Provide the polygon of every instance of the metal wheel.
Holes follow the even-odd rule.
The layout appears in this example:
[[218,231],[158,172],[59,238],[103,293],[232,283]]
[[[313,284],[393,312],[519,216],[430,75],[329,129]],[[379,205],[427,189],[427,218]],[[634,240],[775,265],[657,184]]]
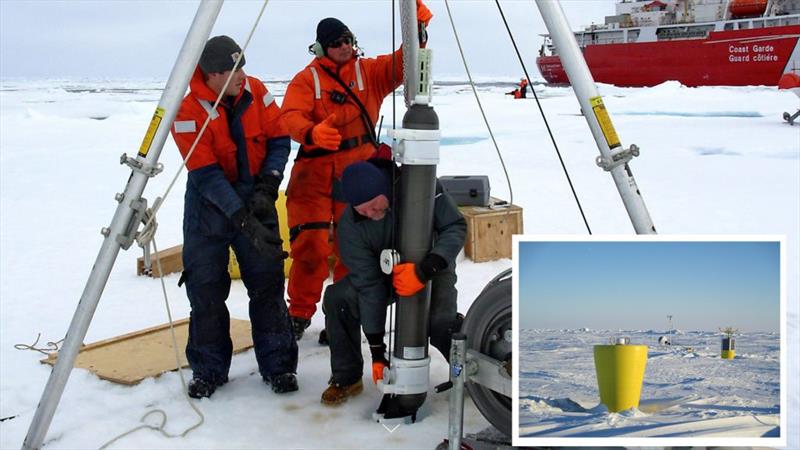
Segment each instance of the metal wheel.
[[[500,361],[511,364],[512,344],[509,338],[512,325],[512,284],[511,271],[507,270],[490,282],[471,306],[463,322],[462,331],[467,336],[467,347]],[[511,399],[476,383],[468,381],[465,386],[480,412],[490,423],[507,436],[511,436]]]

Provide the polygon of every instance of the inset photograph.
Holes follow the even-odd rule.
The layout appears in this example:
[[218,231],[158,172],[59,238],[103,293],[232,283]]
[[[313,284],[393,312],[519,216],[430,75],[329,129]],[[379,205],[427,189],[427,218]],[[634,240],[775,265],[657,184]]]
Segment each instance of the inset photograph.
[[515,240],[514,316],[518,347],[514,352],[514,445],[619,445],[622,436],[632,445],[780,445],[785,442],[784,389],[781,338],[785,325],[782,280],[782,237],[642,237],[561,237],[549,239],[522,235]]

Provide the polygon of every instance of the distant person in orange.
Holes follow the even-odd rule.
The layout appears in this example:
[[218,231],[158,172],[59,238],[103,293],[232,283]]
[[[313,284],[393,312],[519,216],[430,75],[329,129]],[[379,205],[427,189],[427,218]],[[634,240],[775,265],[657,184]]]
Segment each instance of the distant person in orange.
[[527,98],[527,94],[528,82],[526,78],[521,78],[517,88],[505,94],[508,95],[513,95],[515,99]]
[[[371,158],[379,147],[375,126],[384,98],[401,84],[404,76],[402,50],[373,58],[363,58],[354,35],[346,25],[336,18],[325,18],[317,25],[315,42],[308,48],[314,59],[291,80],[282,105],[282,119],[293,139],[301,144],[287,187],[287,212],[290,235],[292,264],[288,282],[289,310],[295,338],[299,340],[308,326],[320,300],[323,284],[329,275],[327,260],[332,253],[337,255],[334,271],[334,282],[347,275],[347,269],[338,261],[338,248],[330,242],[330,227],[335,228],[346,202],[341,192],[341,174],[349,164]],[[426,39],[425,27],[433,15],[421,0],[417,0],[417,11],[420,28],[420,41],[423,46]]]

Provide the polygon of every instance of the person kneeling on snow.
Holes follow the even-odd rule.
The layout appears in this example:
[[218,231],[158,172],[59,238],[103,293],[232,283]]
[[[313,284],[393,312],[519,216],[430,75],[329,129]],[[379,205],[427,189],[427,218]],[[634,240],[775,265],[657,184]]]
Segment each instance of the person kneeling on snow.
[[339,222],[337,238],[342,260],[349,271],[347,276],[327,287],[323,299],[323,308],[331,355],[331,376],[328,388],[323,392],[321,400],[324,405],[336,405],[361,392],[363,368],[360,325],[367,338],[372,358],[372,376],[375,383],[383,377],[383,369],[388,365],[384,341],[387,306],[390,302],[392,286],[400,298],[415,295],[428,281],[432,282],[429,322],[430,343],[449,359],[452,332],[460,328],[461,316],[457,313],[456,268],[455,259],[464,245],[466,234],[466,223],[453,200],[437,181],[433,225],[433,246],[420,264],[402,263],[395,266],[392,277],[385,275],[380,269],[380,252],[393,247],[392,239],[397,233],[397,215],[389,208],[392,203],[394,162],[378,158],[351,164],[345,169],[342,176],[343,193],[349,205],[343,213]]

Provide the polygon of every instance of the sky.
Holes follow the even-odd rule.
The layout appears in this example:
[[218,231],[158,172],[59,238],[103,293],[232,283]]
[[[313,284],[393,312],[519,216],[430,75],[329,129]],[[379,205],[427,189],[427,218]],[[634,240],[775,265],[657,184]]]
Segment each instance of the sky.
[[[102,0],[36,1],[0,0],[0,78],[88,78],[92,79],[141,78],[166,79],[197,9],[198,1],[178,0],[106,1]],[[264,79],[289,79],[311,60],[306,48],[314,41],[316,25],[320,19],[330,16],[338,17],[351,28],[368,57],[388,53],[392,48],[392,27],[391,0],[270,0],[248,50],[246,72]],[[494,0],[453,0],[448,3],[473,77],[517,80],[523,73]],[[466,76],[443,0],[427,0],[427,4],[434,14],[429,30],[429,48],[434,50],[434,78],[465,80]],[[507,0],[500,2],[531,77],[539,77],[534,61],[546,31],[533,0]],[[243,44],[262,5],[262,1],[228,0],[223,7],[211,35],[226,34]],[[604,16],[614,14],[614,0],[563,0],[562,6],[573,29],[604,20]],[[400,42],[399,14],[397,14],[396,43]]]
[[711,331],[730,326],[743,331],[779,331],[780,265],[778,242],[699,242],[520,242],[519,280],[520,327],[524,329],[561,329],[565,328],[667,330],[668,324],[667,315],[672,315],[673,327],[682,330],[702,330]]

